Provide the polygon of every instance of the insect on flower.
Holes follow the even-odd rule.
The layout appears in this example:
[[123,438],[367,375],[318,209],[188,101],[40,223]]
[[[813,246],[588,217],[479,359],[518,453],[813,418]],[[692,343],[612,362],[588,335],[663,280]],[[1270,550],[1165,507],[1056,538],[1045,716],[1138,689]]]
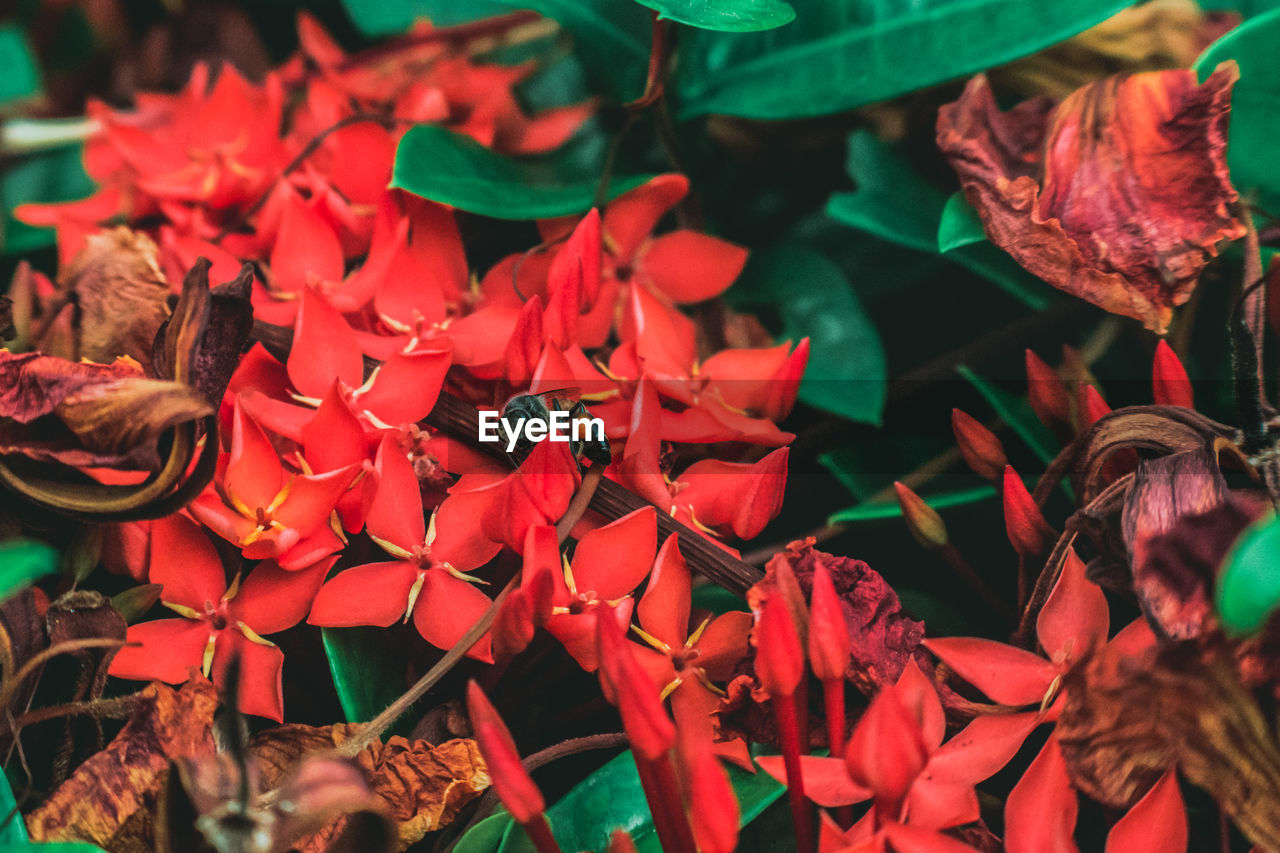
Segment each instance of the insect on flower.
[[556,427],[552,412],[566,412],[571,454],[580,462],[584,457],[596,464],[607,465],[612,461],[611,449],[601,422],[592,415],[582,400],[556,396],[562,394],[577,395],[581,390],[574,388],[562,388],[535,394],[520,394],[509,399],[502,410],[501,421],[514,438],[513,447],[508,453],[518,465],[532,450],[533,442],[521,427],[522,423],[543,422],[551,428]]

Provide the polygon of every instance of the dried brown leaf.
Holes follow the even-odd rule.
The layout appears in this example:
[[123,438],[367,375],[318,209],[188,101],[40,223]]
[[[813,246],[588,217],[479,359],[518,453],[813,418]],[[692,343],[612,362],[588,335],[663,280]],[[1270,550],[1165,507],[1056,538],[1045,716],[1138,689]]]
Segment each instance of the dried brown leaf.
[[1064,684],[1065,704],[1055,731],[1075,787],[1110,807],[1128,807],[1144,794],[1168,767],[1176,764],[1187,779],[1210,793],[1250,840],[1268,850],[1280,849],[1280,745],[1251,693],[1242,685],[1231,656],[1203,653],[1195,644],[1185,642],[1166,645],[1143,656],[1126,655],[1116,649],[1105,649],[1067,674]]
[[[398,825],[401,850],[420,840],[425,834],[451,822],[465,805],[489,787],[488,771],[474,740],[456,739],[434,746],[425,741],[410,741],[397,735],[384,744],[376,743],[356,756],[356,762],[364,771],[374,792],[381,798]],[[253,739],[252,750],[259,760],[265,788],[275,787],[304,755],[331,750],[351,737],[358,726],[351,724],[337,724],[327,728],[293,725],[277,727],[261,733]],[[338,827],[332,824],[302,848],[317,853]]]
[[154,849],[152,818],[173,757],[213,755],[212,719],[218,701],[216,692],[208,681],[196,675],[178,690],[156,682],[144,690],[142,705],[108,747],[85,762],[39,808],[26,817],[27,829],[34,841],[88,841],[118,853],[140,853]]

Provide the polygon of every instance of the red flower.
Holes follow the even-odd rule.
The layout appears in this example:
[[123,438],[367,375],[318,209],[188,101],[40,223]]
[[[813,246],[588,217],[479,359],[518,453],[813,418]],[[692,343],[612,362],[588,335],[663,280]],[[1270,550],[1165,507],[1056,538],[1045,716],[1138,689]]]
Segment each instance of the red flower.
[[284,569],[309,565],[341,548],[341,543],[327,524],[337,503],[358,473],[358,466],[352,465],[322,474],[288,474],[272,445],[256,422],[247,415],[238,397],[234,405],[230,452],[219,459],[219,476],[214,485],[192,503],[189,511],[213,531],[241,548],[246,559],[276,558]]
[[[714,739],[715,729],[711,716],[724,692],[713,684],[729,680],[737,663],[747,656],[752,617],[749,613],[733,611],[704,619],[690,635],[689,628],[691,605],[691,575],[687,564],[679,550],[678,537],[674,534],[666,540],[658,554],[649,583],[637,606],[638,626],[631,629],[656,651],[642,650],[640,660],[658,688],[671,699],[674,718],[682,732],[691,729],[710,744]],[[746,744],[741,738],[711,745],[715,753],[747,769],[752,767]]]
[[[382,438],[375,466],[380,481],[366,520],[368,533],[395,561],[361,565],[342,571],[320,589],[307,622],[332,627],[363,625],[387,626],[412,617],[421,636],[437,648],[450,649],[490,606],[492,600],[475,586],[477,580],[464,572],[483,566],[501,547],[480,535],[476,525],[476,493],[463,491],[450,495],[426,524],[418,481],[394,434]],[[488,634],[467,653],[479,660],[492,661]]]
[[1177,355],[1164,339],[1157,341],[1154,357],[1153,368],[1153,399],[1156,404],[1194,408],[1194,399],[1192,387],[1185,369]]
[[652,507],[644,507],[582,536],[577,545],[571,562],[564,560],[563,571],[554,573],[555,588],[552,600],[552,614],[546,621],[546,629],[558,639],[585,671],[595,671],[598,665],[596,622],[603,608],[607,616],[619,619],[624,629],[628,623],[633,603],[629,595],[645,578],[653,567],[657,533],[655,512]]
[[298,571],[284,571],[271,560],[255,567],[242,582],[238,573],[228,588],[224,568],[212,544],[196,524],[180,514],[153,523],[150,550],[150,582],[162,584],[161,602],[184,618],[158,620],[132,625],[128,630],[127,641],[141,645],[123,647],[111,662],[110,673],[122,678],[160,680],[171,683],[185,682],[196,666],[222,687],[229,659],[236,653],[241,659],[240,707],[244,712],[282,721],[281,671],[284,654],[263,636],[285,630],[300,622],[324,577],[337,558],[326,559]]

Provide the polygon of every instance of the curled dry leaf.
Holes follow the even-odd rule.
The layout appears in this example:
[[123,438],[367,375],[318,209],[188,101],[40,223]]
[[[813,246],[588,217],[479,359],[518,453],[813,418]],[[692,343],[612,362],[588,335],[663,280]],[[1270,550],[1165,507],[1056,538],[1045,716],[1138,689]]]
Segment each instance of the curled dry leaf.
[[142,705],[107,748],[83,763],[39,808],[26,817],[27,829],[34,841],[88,841],[118,853],[148,852],[154,848],[153,814],[172,758],[214,754],[212,723],[218,700],[212,684],[197,675],[177,690],[156,682],[144,689]]
[[[387,811],[397,822],[401,850],[419,841],[425,834],[450,823],[464,806],[485,791],[490,783],[487,768],[474,741],[467,739],[454,739],[434,746],[426,741],[412,741],[396,736],[384,744],[376,742],[355,757],[356,763],[364,772],[374,793],[384,802]],[[351,737],[358,726],[351,724],[337,724],[329,727],[289,725],[274,728],[255,736],[251,748],[260,763],[264,788],[271,788],[280,782],[301,757],[309,753],[332,750]],[[335,821],[301,848],[308,853],[322,851],[327,841],[340,828]]]
[[34,347],[75,360],[84,359],[105,363],[125,354],[145,365],[149,363],[152,343],[157,330],[169,314],[167,300],[170,290],[159,264],[157,245],[145,234],[120,226],[90,235],[82,249],[62,272],[58,281],[60,294],[74,303],[76,315],[73,331],[74,337],[67,350],[46,336],[31,342]]
[[1227,63],[1198,86],[1193,70],[1175,70],[1113,76],[1082,87],[1058,104],[1044,97],[1027,100],[1007,112],[1000,111],[985,75],[970,80],[959,100],[942,108],[937,121],[938,143],[958,173],[967,198],[979,212],[989,238],[1044,281],[1117,314],[1137,318],[1156,333],[1165,332],[1175,306],[1187,301],[1202,270],[1223,240],[1242,238],[1246,229],[1230,210],[1237,197],[1224,162],[1231,89],[1239,72]]
[[1280,796],[1280,744],[1254,698],[1242,684],[1230,656],[1205,652],[1191,642],[1173,643],[1139,656],[1123,654],[1121,650],[1106,648],[1067,674],[1064,683],[1065,703],[1055,731],[1074,786],[1089,796],[1113,807],[1130,807],[1174,764],[1190,782],[1208,791],[1251,841],[1267,850],[1280,849],[1280,815],[1274,806]]
[[145,378],[136,364],[123,359],[108,365],[78,363],[36,353],[15,354],[0,350],[0,454],[17,454],[38,460],[61,462],[65,464],[157,469],[162,465],[157,447],[159,437],[174,426],[212,415],[213,407],[199,392],[183,383]]

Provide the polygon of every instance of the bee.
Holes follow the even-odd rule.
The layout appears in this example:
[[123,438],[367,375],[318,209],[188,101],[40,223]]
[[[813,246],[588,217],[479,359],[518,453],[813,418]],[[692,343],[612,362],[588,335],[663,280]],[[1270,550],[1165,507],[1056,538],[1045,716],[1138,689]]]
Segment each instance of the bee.
[[[550,423],[552,411],[567,412],[570,426],[570,450],[574,457],[580,461],[585,458],[598,465],[608,465],[611,461],[611,448],[602,428],[592,430],[594,418],[582,400],[556,396],[567,393],[576,393],[577,389],[563,388],[535,394],[519,394],[507,401],[501,413],[502,420],[514,424],[524,421],[541,421]],[[514,448],[509,455],[518,464],[524,460],[532,449],[532,442],[521,434],[516,438]]]

